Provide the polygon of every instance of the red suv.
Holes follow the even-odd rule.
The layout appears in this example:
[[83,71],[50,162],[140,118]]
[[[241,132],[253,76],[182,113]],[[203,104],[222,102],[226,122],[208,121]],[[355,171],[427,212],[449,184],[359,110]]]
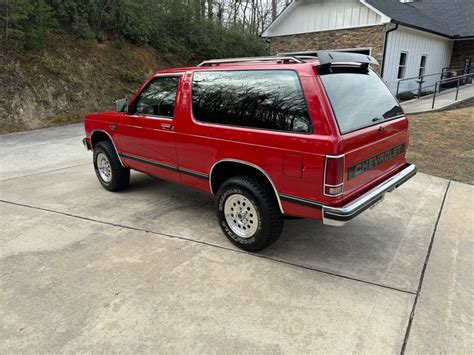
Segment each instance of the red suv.
[[285,216],[319,219],[329,225],[342,225],[381,200],[386,192],[390,192],[415,175],[416,167],[406,162],[405,154],[408,143],[408,122],[399,104],[380,78],[368,65],[377,63],[371,56],[336,52],[320,52],[316,58],[299,56],[243,58],[206,61],[197,66],[160,71],[148,78],[129,101],[119,99],[116,111],[87,115],[84,122],[86,131],[85,146],[93,152],[94,168],[99,181],[106,190],[118,191],[128,187],[131,169],[185,185],[216,195],[216,209],[219,225],[232,243],[247,251],[259,251],[274,242],[281,233]]

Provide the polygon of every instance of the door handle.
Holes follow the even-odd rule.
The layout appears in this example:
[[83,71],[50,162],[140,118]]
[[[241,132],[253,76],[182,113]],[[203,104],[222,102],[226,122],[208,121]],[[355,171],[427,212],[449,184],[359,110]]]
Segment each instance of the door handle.
[[171,130],[173,129],[173,125],[168,123],[162,123],[161,125],[162,129],[167,130]]

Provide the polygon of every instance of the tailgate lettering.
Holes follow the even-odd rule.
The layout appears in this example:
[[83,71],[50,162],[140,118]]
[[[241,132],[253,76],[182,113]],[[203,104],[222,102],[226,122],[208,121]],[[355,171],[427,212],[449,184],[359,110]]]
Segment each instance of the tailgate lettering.
[[405,144],[402,144],[395,147],[359,163],[350,167],[348,171],[348,180],[349,180],[389,160],[390,160],[396,156],[405,152]]

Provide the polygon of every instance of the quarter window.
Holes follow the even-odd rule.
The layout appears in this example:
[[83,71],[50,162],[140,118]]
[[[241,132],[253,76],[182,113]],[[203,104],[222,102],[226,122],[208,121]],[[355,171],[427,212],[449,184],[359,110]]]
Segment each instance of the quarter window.
[[425,75],[426,63],[427,59],[427,55],[422,55],[421,58],[420,64],[419,75],[420,77]]
[[150,115],[173,118],[174,110],[179,77],[175,76],[176,77],[157,77],[151,81],[145,89],[141,93],[136,104],[136,112],[146,115]]
[[198,120],[213,123],[285,131],[307,133],[311,133],[311,123],[302,89],[297,75],[294,71],[282,70],[243,70],[241,71],[199,71],[194,73],[192,88],[193,115]]
[[409,53],[405,52],[401,52],[400,55],[399,65],[398,69],[398,73],[397,77],[398,79],[402,79],[405,78],[406,71],[407,55]]

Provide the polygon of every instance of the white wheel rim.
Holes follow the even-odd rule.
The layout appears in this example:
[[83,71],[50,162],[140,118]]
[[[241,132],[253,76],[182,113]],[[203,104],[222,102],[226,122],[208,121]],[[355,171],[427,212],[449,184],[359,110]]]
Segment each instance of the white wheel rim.
[[249,199],[240,194],[232,194],[225,200],[224,209],[225,219],[227,224],[234,233],[240,237],[245,238],[249,238],[253,236],[257,230],[259,222],[259,216],[255,207]]
[[111,166],[109,161],[107,157],[104,153],[99,153],[97,156],[97,169],[100,177],[104,182],[108,183],[111,181],[112,177]]

